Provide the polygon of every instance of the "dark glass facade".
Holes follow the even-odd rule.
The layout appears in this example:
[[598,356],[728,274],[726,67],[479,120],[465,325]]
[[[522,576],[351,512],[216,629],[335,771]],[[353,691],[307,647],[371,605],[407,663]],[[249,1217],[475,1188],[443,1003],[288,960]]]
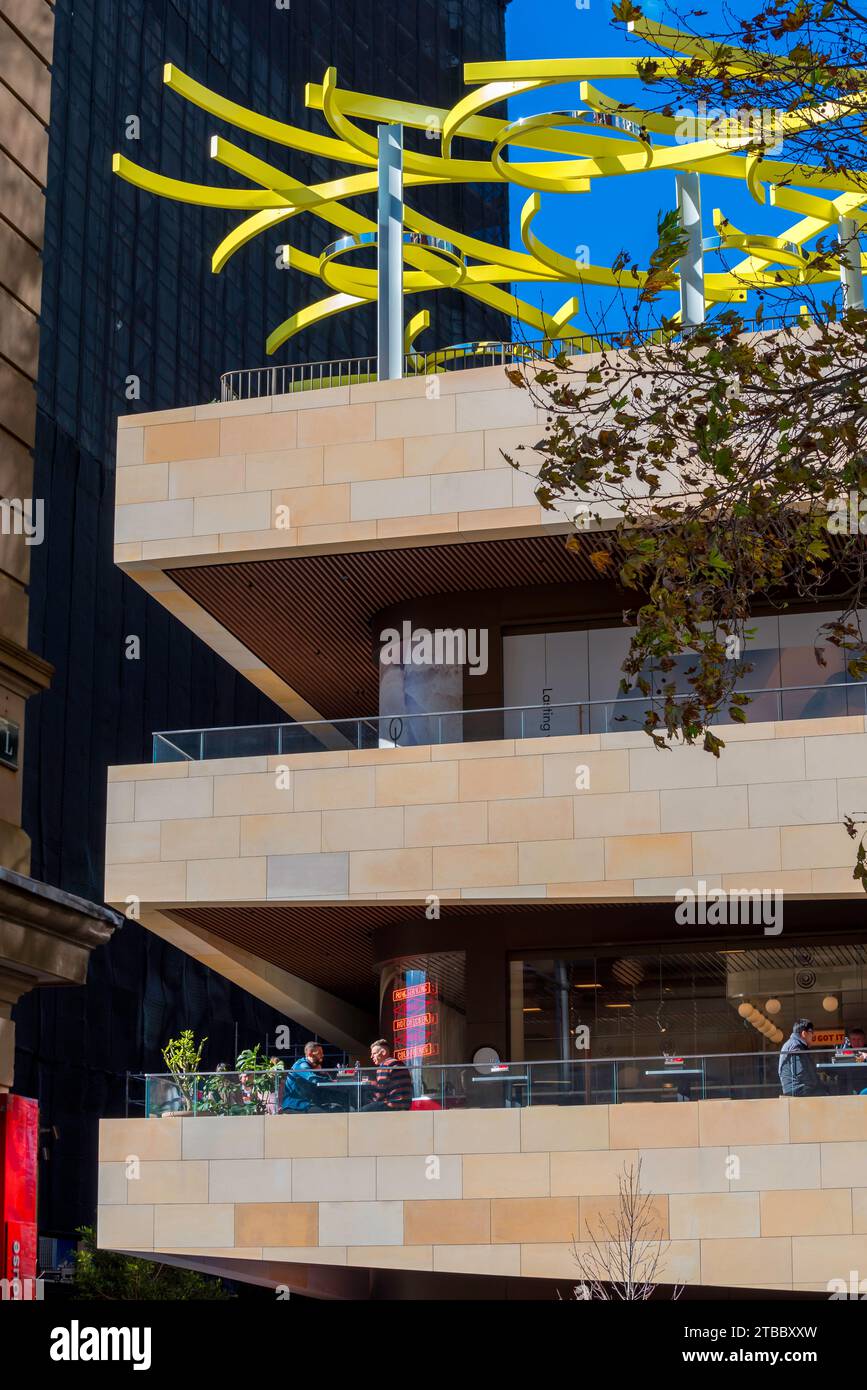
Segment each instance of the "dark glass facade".
[[[46,217],[35,495],[45,499],[46,542],[32,551],[30,646],[57,668],[51,689],[28,706],[24,822],[33,843],[33,876],[99,902],[102,898],[106,767],[148,760],[153,730],[252,723],[280,717],[277,710],[115,568],[112,561],[115,427],[117,415],[212,401],[223,371],[262,364],[267,333],[289,313],[322,294],[315,282],[274,268],[279,233],[247,246],[217,278],[210,272],[210,253],[235,219],[230,214],[187,207],[139,193],[110,173],[114,150],[165,174],[207,183],[233,179],[208,159],[208,139],[216,130],[308,180],[333,176],[334,169],[254,140],[210,118],[162,86],[165,60],[239,103],[322,130],[322,117],[304,108],[304,85],[335,65],[342,86],[446,106],[461,94],[463,62],[505,55],[505,0],[293,0],[289,10],[258,0],[58,0],[53,72],[50,158]],[[125,1073],[158,1066],[161,1043],[186,1026],[209,1036],[206,1064],[229,1059],[235,1046],[273,1038],[276,1014],[130,921],[94,959],[86,989],[32,993],[17,1010],[16,1090],[40,1098],[43,1125],[57,1127],[41,1177],[41,1229],[63,1235],[94,1216],[97,1118],[123,1113]],[[507,238],[507,205],[503,189],[428,189],[416,204],[442,220],[498,242]],[[331,321],[287,346],[276,360],[312,361],[374,351],[373,309]],[[504,319],[457,295],[436,300],[431,338],[438,344],[507,335]],[[322,226],[301,217],[292,222],[292,240],[306,250],[324,245]],[[125,658],[128,636],[141,637],[140,660]],[[140,379],[140,399],[131,402],[125,393],[130,376]],[[140,119],[140,139],[127,140],[129,115]]]

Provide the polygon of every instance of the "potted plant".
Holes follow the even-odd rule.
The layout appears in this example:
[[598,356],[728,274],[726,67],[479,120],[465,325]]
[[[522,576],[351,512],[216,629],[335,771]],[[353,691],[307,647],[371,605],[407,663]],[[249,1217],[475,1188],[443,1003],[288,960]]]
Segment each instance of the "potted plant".
[[170,1039],[162,1051],[162,1056],[183,1101],[183,1108],[176,1110],[164,1110],[163,1114],[190,1115],[195,1113],[195,1104],[202,1054],[207,1038],[203,1038],[197,1046],[192,1030],[184,1030],[178,1038]]
[[277,1074],[284,1070],[283,1062],[278,1059],[265,1057],[258,1044],[253,1048],[244,1050],[237,1056],[236,1069],[241,1079],[241,1097],[242,1113],[253,1114],[273,1113],[278,1107],[278,1088],[281,1080]]
[[214,1074],[206,1079],[202,1088],[197,1108],[197,1113],[225,1116],[246,1113],[241,1100],[241,1090],[237,1074],[229,1071],[226,1063],[218,1063]]

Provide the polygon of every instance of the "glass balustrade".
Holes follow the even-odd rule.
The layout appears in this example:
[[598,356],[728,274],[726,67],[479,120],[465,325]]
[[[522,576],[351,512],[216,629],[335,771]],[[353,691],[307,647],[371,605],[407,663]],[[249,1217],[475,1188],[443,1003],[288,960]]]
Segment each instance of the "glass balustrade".
[[[334,750],[368,749],[536,738],[569,735],[627,732],[644,728],[648,700],[627,698],[608,701],[588,701],[566,704],[546,704],[405,715],[384,715],[329,721],[300,721],[275,724],[163,732],[153,734],[153,761],[157,763],[257,756],[280,756]],[[834,684],[784,687],[744,692],[752,696],[748,712],[750,722],[768,722],[808,718],[826,718],[867,714],[867,683],[842,682]]]
[[[718,1099],[751,1100],[781,1096],[777,1051],[770,1052],[449,1065],[410,1065],[414,1110],[493,1109],[547,1105],[591,1105],[647,1102],[674,1103]],[[149,1075],[139,1079],[144,1082],[144,1116],[151,1118],[174,1115],[193,1117],[357,1112],[378,1098],[375,1068],[322,1069],[313,1073],[298,1073],[279,1067],[268,1071]],[[867,1090],[867,1063],[856,1053],[830,1049],[811,1049],[821,1095],[856,1095]],[[134,1114],[140,1105],[131,1094],[127,1114]]]

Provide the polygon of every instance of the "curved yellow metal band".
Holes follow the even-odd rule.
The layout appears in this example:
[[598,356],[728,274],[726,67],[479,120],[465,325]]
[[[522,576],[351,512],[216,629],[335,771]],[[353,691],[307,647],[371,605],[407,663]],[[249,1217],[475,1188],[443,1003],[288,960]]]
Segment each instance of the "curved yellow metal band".
[[589,338],[587,331],[570,322],[558,326],[552,317],[517,297],[495,287],[477,286],[468,280],[464,283],[463,292],[471,298],[486,305],[518,319],[522,322],[541,331],[543,335],[550,338],[568,336]]
[[[543,84],[558,82],[574,82],[584,79],[633,79],[640,76],[640,65],[648,59],[640,57],[621,58],[575,58],[539,59],[468,63],[464,68],[464,80],[469,86],[496,82],[527,81]],[[655,59],[657,71],[660,76],[673,77],[690,68],[689,59]]]
[[[414,254],[415,248],[404,246],[404,257],[411,263],[424,259],[429,269],[404,271],[403,286],[405,294],[445,288],[457,288],[466,277],[466,265],[447,255],[432,252]],[[376,268],[369,269],[341,264],[339,259],[357,249],[349,245],[337,249],[328,247],[319,258],[318,275],[327,286],[340,292],[372,298],[376,298],[378,283],[378,272]]]
[[246,219],[230,232],[218,245],[212,255],[211,266],[213,274],[219,274],[233,255],[257,236],[291,217],[297,215],[297,210],[293,208],[284,210],[268,209]]
[[[449,112],[443,108],[370,96],[346,89],[339,89],[340,109],[344,115],[378,123],[389,122],[424,131],[431,140],[441,141],[444,123]],[[580,149],[570,134],[548,133],[547,137],[543,135],[529,137],[524,143],[532,147],[570,155],[586,153],[586,140]],[[464,121],[461,130],[461,137],[490,143],[495,139],[503,124],[502,120],[480,116]],[[323,110],[323,87],[319,84],[308,83],[305,90],[306,105],[312,109]],[[591,148],[605,153],[606,145],[601,138]]]
[[718,66],[725,63],[727,70],[749,71],[766,69],[769,62],[781,72],[786,66],[776,55],[743,49],[679,31],[642,16],[628,23],[628,30],[636,36],[645,38],[658,45]]
[[264,139],[326,158],[375,166],[377,160],[367,157],[359,158],[356,150],[343,143],[261,115],[219,95],[188,76],[173,64],[167,63],[164,68],[163,77],[165,85],[182,97],[214,116]]
[[[605,178],[654,170],[692,168],[717,159],[728,148],[746,148],[750,143],[749,136],[698,141],[681,147],[659,146],[637,154],[627,153],[613,157],[608,156],[575,160],[565,163],[552,161],[528,166],[505,162],[500,166],[510,182],[541,191],[566,193],[580,190],[580,179]],[[738,169],[742,173],[742,161],[737,161]],[[546,170],[546,175],[538,174],[538,169]]]
[[456,104],[447,114],[443,123],[442,134],[442,151],[444,157],[448,157],[453,141],[462,131],[462,127],[469,126],[471,121],[487,108],[511,97],[523,94],[546,84],[533,81],[520,82],[512,81],[495,81],[485,86],[479,91],[469,94],[460,100]]
[[299,195],[305,194],[307,190],[303,183],[266,161],[255,156],[220,136],[213,136],[210,143],[210,157],[216,162],[241,174],[275,194],[275,203],[278,199],[284,204],[295,205]]
[[465,255],[510,271],[521,276],[531,276],[541,268],[530,256],[492,244],[441,224],[406,207],[404,219],[405,225],[411,230],[443,238],[454,243]]
[[[503,128],[492,149],[491,163],[502,178],[539,191],[566,192],[587,192],[590,186],[588,174],[563,175],[570,166],[558,163],[528,165],[516,165],[503,159],[503,150],[522,135],[554,127],[560,129],[564,126],[585,126],[594,119],[594,113],[587,111],[562,111],[521,119]],[[637,134],[624,129],[623,135],[640,143],[645,167],[649,167],[653,159],[653,151],[648,140]],[[586,161],[575,160],[572,166],[586,171]],[[555,173],[549,176],[536,172],[540,168],[554,169]],[[594,162],[600,165],[601,159]]]
[[[169,63],[163,77],[172,91],[223,121],[271,142],[360,169],[312,186],[222,137],[212,139],[211,157],[249,182],[246,188],[216,188],[163,177],[117,154],[114,171],[138,189],[195,205],[240,212],[243,217],[218,243],[211,262],[216,272],[251,239],[305,212],[347,236],[370,244],[375,225],[351,204],[376,192],[378,146],[370,125],[392,122],[423,131],[442,142],[436,154],[404,149],[404,188],[475,182],[512,183],[532,190],[521,211],[521,250],[502,247],[442,225],[404,203],[404,294],[451,289],[521,321],[550,339],[584,335],[574,322],[581,306],[573,293],[552,316],[511,295],[510,282],[640,289],[647,275],[576,262],[545,244],[533,231],[543,192],[587,192],[593,180],[659,170],[702,172],[745,182],[755,202],[765,203],[768,182],[773,206],[800,218],[777,237],[736,228],[716,214],[717,250],[744,252],[733,268],[704,274],[707,301],[742,303],[749,289],[837,281],[840,272],[806,245],[848,216],[867,227],[863,169],[840,172],[766,156],[767,146],[818,124],[834,124],[867,97],[793,109],[773,123],[744,129],[736,118],[718,120],[700,138],[675,117],[645,110],[631,98],[624,103],[593,85],[596,80],[640,80],[644,58],[570,58],[469,64],[464,74],[471,89],[449,111],[340,89],[332,67],[321,85],[308,84],[306,102],[322,111],[332,134],[319,135],[255,113],[218,95]],[[287,244],[282,262],[325,283],[335,293],[293,314],[268,337],[269,354],[308,326],[375,300],[378,288],[377,270],[349,264],[333,245],[317,256]],[[655,71],[670,77],[703,62],[743,73],[756,57],[640,19],[632,26],[634,32],[678,56],[654,58]],[[539,114],[517,122],[486,115],[487,109],[513,96],[577,81],[584,110]],[[481,345],[460,344],[423,356],[438,371],[458,357],[477,357]],[[452,158],[455,139],[482,145],[483,158]],[[413,316],[406,333],[408,344],[431,323],[428,310]],[[538,155],[535,162],[505,159],[506,147]],[[428,236],[457,248],[452,254],[426,243]]]
[[651,133],[675,135],[683,124],[674,117],[669,117],[629,105],[607,95],[588,82],[581,82],[579,87],[580,99],[591,110],[619,115],[640,124]]
[[743,249],[748,251],[751,257],[798,270],[803,269],[808,262],[808,254],[795,249],[784,238],[743,232],[731,223],[716,209],[714,213],[714,225],[718,232],[722,249]]
[[[804,214],[804,222],[798,226],[813,227],[814,231],[805,231],[805,240],[837,224],[841,217],[849,217],[862,227],[867,226],[867,211],[860,210],[867,199],[867,192],[861,195],[845,194],[832,200],[777,185],[771,185],[769,194],[771,206]],[[795,240],[794,229],[786,233],[788,239]]]
[[377,140],[360,129],[343,114],[336,99],[337,83],[337,69],[331,66],[324,75],[322,88],[323,96],[323,113],[331,129],[356,150],[372,157],[375,162],[378,155]]
[[112,171],[127,182],[143,190],[168,199],[193,205],[233,210],[248,210],[273,206],[279,201],[276,195],[269,191],[252,189],[248,190],[228,189],[196,184],[168,177],[143,168],[119,153],[112,155]]
[[[404,173],[419,174],[443,181],[490,181],[493,176],[489,161],[454,160],[419,154],[405,147],[403,154]],[[342,104],[343,92],[338,88],[336,69],[330,68],[325,75],[322,88],[322,109],[330,127],[348,143],[352,144],[358,151],[372,153],[375,157],[378,151],[377,140],[359,128],[343,113]]]
[[561,336],[564,327],[572,317],[580,312],[580,301],[576,295],[567,299],[553,315],[552,322],[555,329],[556,336]]
[[541,210],[541,195],[535,191],[524,203],[521,214],[520,226],[522,241],[533,258],[554,272],[562,280],[579,280],[580,270],[578,263],[557,252],[539,240],[531,230],[532,222]]
[[[219,245],[214,253],[212,267],[215,273],[221,270],[232,255],[256,235],[285,220],[305,211],[344,231],[358,233],[374,229],[374,222],[342,204],[342,199],[374,191],[376,175],[365,174],[310,187],[293,183],[293,191],[285,196],[286,208],[261,212],[239,224]],[[219,139],[220,161],[241,171],[252,169],[244,161],[248,156],[245,151],[238,152],[244,159],[236,160],[236,148]],[[406,182],[412,187],[431,181],[419,176],[409,176]]]
[[430,327],[431,319],[430,311],[424,309],[412,317],[406,327],[404,339],[404,351],[408,354],[412,352],[416,340],[426,329]]
[[[416,104],[373,97],[345,89],[339,89],[339,103],[342,114],[379,123],[384,121],[425,130],[430,138],[441,140],[444,122],[449,113],[439,107],[421,107]],[[591,154],[617,153],[620,142],[598,135],[582,134],[579,138],[568,132],[547,131],[529,135],[516,143],[532,148],[572,156]],[[502,128],[504,121],[478,115],[463,122],[460,133],[462,138],[492,143]],[[312,109],[323,110],[323,87],[317,84],[306,84],[306,103]],[[468,161],[457,161],[462,170]]]
[[760,169],[763,159],[762,152],[748,152],[745,161],[745,177],[748,189],[756,202],[763,205],[766,200],[765,190],[760,180]]
[[338,294],[301,309],[275,328],[266,341],[266,352],[270,356],[292,337],[307,328],[324,321],[328,318],[356,307],[369,301],[348,295]]

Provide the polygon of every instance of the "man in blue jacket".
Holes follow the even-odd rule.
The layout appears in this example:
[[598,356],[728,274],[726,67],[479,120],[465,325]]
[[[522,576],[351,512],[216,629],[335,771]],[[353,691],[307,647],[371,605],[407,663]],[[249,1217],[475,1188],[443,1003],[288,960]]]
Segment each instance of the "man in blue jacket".
[[324,1055],[322,1046],[315,1042],[307,1042],[304,1049],[304,1056],[297,1061],[286,1075],[284,1086],[284,1096],[281,1109],[285,1113],[321,1113],[330,1107],[318,1103],[317,1087],[327,1078],[316,1074],[321,1071]]
[[799,1019],[793,1025],[792,1033],[781,1049],[778,1067],[779,1076],[783,1094],[790,1096],[813,1096],[823,1094],[814,1058],[809,1054],[814,1032],[813,1023],[807,1019]]

